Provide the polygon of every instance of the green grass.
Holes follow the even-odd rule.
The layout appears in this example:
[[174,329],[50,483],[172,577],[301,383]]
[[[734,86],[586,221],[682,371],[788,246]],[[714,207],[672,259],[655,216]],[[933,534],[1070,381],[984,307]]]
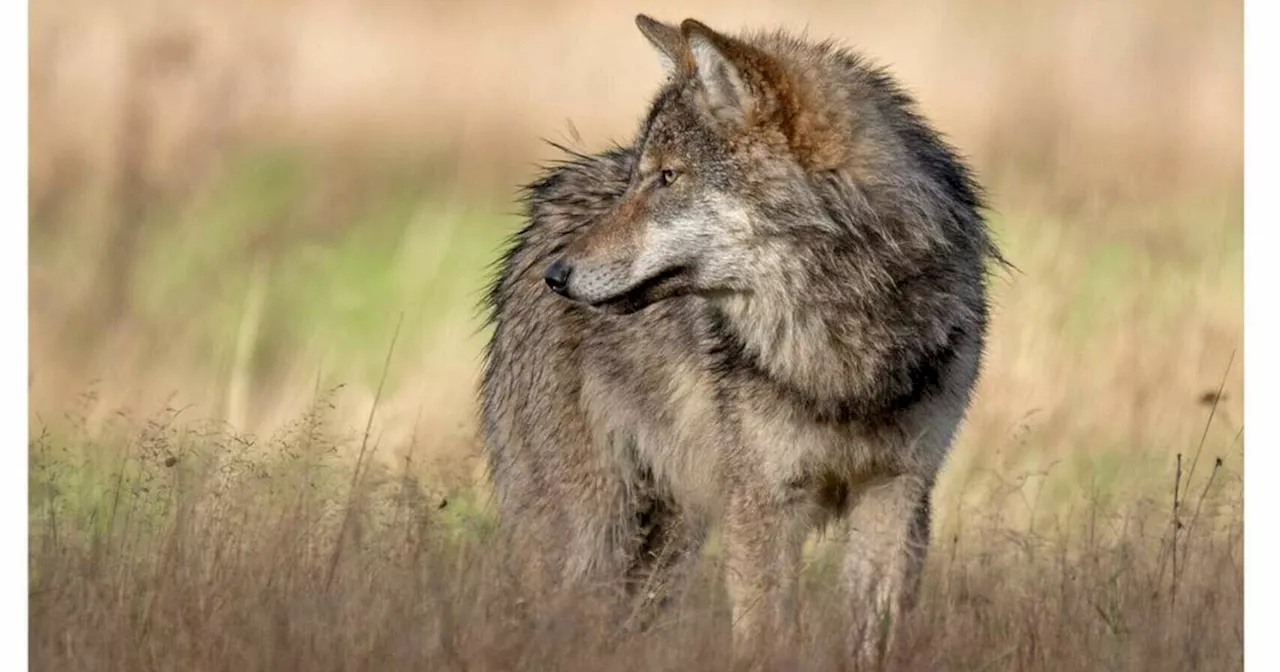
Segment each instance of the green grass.
[[[514,203],[456,198],[432,184],[416,182],[421,166],[380,166],[376,175],[330,199],[325,193],[358,169],[318,167],[315,159],[297,151],[277,150],[254,153],[229,163],[218,179],[184,202],[156,207],[148,224],[141,252],[131,270],[134,290],[133,319],[182,344],[187,357],[225,371],[233,365],[240,333],[255,291],[260,291],[261,319],[253,333],[253,370],[266,379],[300,360],[311,360],[326,370],[321,385],[375,382],[392,330],[403,313],[405,342],[427,345],[441,326],[471,322],[478,313],[489,265],[516,222]],[[64,256],[65,250],[83,243],[65,239],[33,252],[34,262],[74,272],[77,261]],[[394,387],[401,368],[391,372]]]
[[[339,384],[369,392],[377,384],[396,324],[405,316],[386,391],[411,413],[418,390],[436,390],[438,399],[470,397],[465,371],[474,372],[485,334],[478,318],[483,289],[502,243],[519,225],[514,185],[498,197],[452,187],[439,164],[384,157],[338,157],[280,147],[254,150],[227,162],[212,180],[153,206],[133,266],[132,338],[146,345],[153,367],[179,367],[198,389],[214,380],[221,390],[243,383],[252,403],[284,395],[304,399]],[[1067,505],[1080,472],[1148,490],[1163,486],[1170,463],[1207,410],[1193,403],[1197,394],[1215,385],[1233,348],[1238,348],[1242,308],[1242,231],[1239,191],[1176,194],[1163,199],[1090,197],[1069,208],[1031,196],[1025,187],[1010,183],[992,189],[1019,197],[998,205],[991,224],[1017,271],[996,275],[992,287],[996,310],[984,384],[950,470],[956,484],[971,483],[978,470],[1008,475],[1049,469],[1045,499]],[[95,296],[93,223],[85,211],[79,224],[33,240],[31,258],[43,302],[58,305],[92,304]],[[1225,447],[1239,427],[1239,366],[1228,380],[1228,399],[1209,445]],[[428,427],[400,418],[429,444],[436,435],[470,425],[461,404]],[[104,340],[67,338],[68,344],[48,351],[54,363],[76,347],[107,363],[115,356]],[[396,459],[408,436],[388,438]],[[57,413],[66,395],[36,412]],[[217,414],[216,402],[197,411]]]

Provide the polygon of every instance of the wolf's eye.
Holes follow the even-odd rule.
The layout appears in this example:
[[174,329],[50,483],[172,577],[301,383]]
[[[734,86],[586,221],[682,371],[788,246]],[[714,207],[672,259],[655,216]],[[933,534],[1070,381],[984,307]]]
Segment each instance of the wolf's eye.
[[675,170],[668,168],[661,170],[660,174],[663,186],[669,186],[677,180],[679,176]]

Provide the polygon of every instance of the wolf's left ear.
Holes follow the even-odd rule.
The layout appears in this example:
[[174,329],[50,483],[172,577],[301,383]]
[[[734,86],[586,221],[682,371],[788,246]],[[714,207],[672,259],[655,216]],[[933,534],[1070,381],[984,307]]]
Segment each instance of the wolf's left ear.
[[761,111],[764,82],[750,64],[750,48],[728,37],[721,35],[695,19],[686,19],[680,27],[691,53],[696,76],[700,81],[709,113],[720,120],[741,125],[747,123]]
[[678,71],[688,72],[692,69],[687,58],[687,49],[683,36],[677,27],[656,20],[644,14],[638,14],[635,19],[637,27],[661,55],[666,69],[669,74]]

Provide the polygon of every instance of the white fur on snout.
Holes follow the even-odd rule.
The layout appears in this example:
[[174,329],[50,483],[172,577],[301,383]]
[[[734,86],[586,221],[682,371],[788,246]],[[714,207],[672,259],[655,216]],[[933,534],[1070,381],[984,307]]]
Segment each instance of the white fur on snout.
[[636,257],[630,259],[600,260],[584,259],[574,262],[568,285],[568,296],[583,302],[596,303],[616,298],[663,273],[680,266],[696,267],[700,280],[710,283],[721,282],[740,274],[742,268],[750,263],[742,246],[728,244],[730,240],[746,238],[750,224],[747,210],[740,201],[722,194],[708,194],[703,199],[702,207],[662,222],[649,221],[643,224],[643,232]]
[[665,271],[682,264],[691,263],[704,245],[709,222],[697,217],[683,217],[660,225],[651,223],[646,227],[639,253],[631,264],[628,275],[629,284],[633,287],[642,283]]
[[632,287],[646,281],[661,273],[682,265],[697,266],[700,275],[713,280],[731,274],[731,270],[742,264],[743,259],[727,256],[716,250],[739,249],[728,245],[719,245],[716,241],[725,241],[744,234],[749,223],[746,209],[733,199],[718,194],[707,197],[707,208],[698,214],[691,213],[660,224],[652,223],[647,227],[639,253],[631,266],[629,276]]

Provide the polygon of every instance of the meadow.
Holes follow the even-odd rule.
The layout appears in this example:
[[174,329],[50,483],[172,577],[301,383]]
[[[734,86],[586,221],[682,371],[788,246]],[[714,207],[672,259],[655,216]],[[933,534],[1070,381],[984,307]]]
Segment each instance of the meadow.
[[[191,2],[178,8],[128,0],[50,0],[31,6],[29,596],[32,669],[719,669],[727,659],[726,601],[713,577],[720,558],[714,539],[688,592],[652,633],[629,634],[602,627],[593,595],[533,595],[511,581],[497,540],[474,420],[474,393],[485,330],[479,303],[496,253],[521,221],[516,188],[556,153],[542,137],[589,151],[628,137],[661,73],[631,19],[637,10],[674,20],[690,14],[715,27],[782,25],[852,42],[891,66],[942,130],[972,159],[988,189],[990,222],[1015,270],[993,275],[994,329],[977,397],[934,498],[936,524],[922,599],[890,668],[916,670],[1240,670],[1243,656],[1243,283],[1241,7],[1228,3],[1133,1],[1118,3],[668,3],[625,9],[578,0],[537,3]],[[803,583],[805,669],[844,669],[830,646],[841,634],[832,539],[814,538]]]

